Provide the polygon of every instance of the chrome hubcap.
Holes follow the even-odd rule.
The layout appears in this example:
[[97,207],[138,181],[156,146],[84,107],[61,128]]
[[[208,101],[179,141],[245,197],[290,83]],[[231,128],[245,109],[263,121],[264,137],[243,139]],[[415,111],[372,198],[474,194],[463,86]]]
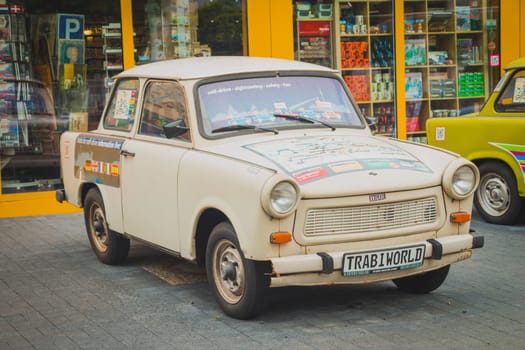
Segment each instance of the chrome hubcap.
[[478,199],[480,204],[485,212],[493,216],[501,216],[509,209],[511,196],[509,187],[503,178],[495,174],[488,174],[482,178],[478,192]]

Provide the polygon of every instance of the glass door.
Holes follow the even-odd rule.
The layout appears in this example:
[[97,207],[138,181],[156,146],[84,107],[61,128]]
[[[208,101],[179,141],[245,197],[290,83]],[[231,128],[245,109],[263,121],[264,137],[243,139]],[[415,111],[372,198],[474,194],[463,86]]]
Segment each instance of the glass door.
[[340,70],[354,98],[365,116],[376,122],[378,134],[396,136],[395,92],[394,55],[394,24],[393,1],[377,0],[373,1],[341,1],[337,2],[339,22],[339,47],[338,56]]
[[333,4],[319,1],[312,2],[308,1],[294,1],[295,35],[294,41],[295,45],[295,59],[300,61],[312,63],[329,67],[334,67],[332,46],[333,40]]
[[405,85],[406,103],[407,138],[414,141],[425,142],[425,126],[427,118],[438,117],[454,117],[478,111],[499,79],[499,1],[473,0],[404,0]]

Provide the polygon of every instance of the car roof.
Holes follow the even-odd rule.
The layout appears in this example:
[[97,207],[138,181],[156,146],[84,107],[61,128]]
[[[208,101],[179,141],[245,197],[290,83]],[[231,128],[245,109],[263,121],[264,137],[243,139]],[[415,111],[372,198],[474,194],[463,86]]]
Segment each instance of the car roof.
[[505,68],[505,70],[509,70],[512,69],[525,67],[525,57],[524,57],[511,61]]
[[317,65],[285,59],[241,56],[212,56],[210,57],[195,57],[166,60],[156,62],[137,66],[121,73],[116,76],[118,78],[128,77],[149,78],[172,79],[180,80],[195,79],[233,74],[260,72],[299,71],[335,72],[335,70]]

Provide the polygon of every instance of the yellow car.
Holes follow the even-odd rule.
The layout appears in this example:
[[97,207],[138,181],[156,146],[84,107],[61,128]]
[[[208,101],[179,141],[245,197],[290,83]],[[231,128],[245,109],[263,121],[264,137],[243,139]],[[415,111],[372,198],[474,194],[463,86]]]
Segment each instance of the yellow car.
[[515,224],[523,217],[525,209],[525,57],[512,62],[506,67],[504,75],[499,82],[491,95],[479,112],[456,118],[432,118],[428,120],[426,125],[428,144],[455,152],[472,161],[478,166],[481,176],[480,184],[474,199],[476,207],[480,214],[487,222],[495,224]]

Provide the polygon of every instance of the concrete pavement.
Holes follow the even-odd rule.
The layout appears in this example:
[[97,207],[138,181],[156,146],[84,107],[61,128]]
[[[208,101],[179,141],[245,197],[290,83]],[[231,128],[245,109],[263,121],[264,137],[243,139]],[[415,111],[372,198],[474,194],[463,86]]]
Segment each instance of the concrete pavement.
[[81,214],[0,219],[0,349],[300,349],[525,349],[525,224],[509,227],[490,225],[476,219],[472,227],[485,236],[485,247],[475,251],[472,259],[453,266],[446,283],[430,295],[410,295],[399,292],[391,282],[360,286],[302,288],[297,287],[272,290],[271,304],[264,314],[255,320],[241,321],[229,318],[221,312],[208,289],[202,270],[134,243],[128,261],[124,266],[107,266],[99,263],[89,246]]

